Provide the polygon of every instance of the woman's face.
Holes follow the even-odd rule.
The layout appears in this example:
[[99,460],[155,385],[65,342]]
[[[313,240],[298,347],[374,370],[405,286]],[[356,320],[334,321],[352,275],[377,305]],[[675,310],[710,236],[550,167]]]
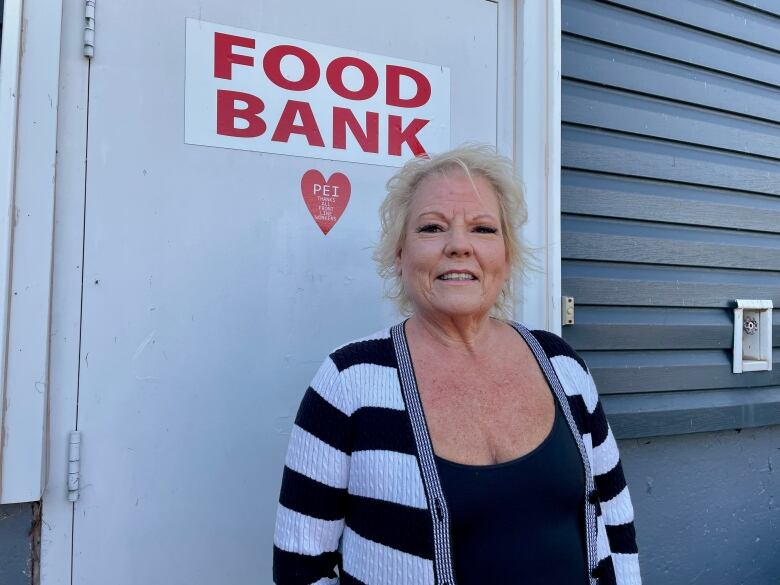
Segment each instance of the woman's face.
[[433,318],[473,316],[477,317],[486,315],[494,305],[509,274],[509,270],[497,196],[491,184],[479,175],[473,175],[473,183],[462,171],[454,170],[443,175],[439,174],[428,177],[421,182],[411,202],[403,244],[396,257],[396,267],[400,272],[403,284],[416,312],[425,314]]

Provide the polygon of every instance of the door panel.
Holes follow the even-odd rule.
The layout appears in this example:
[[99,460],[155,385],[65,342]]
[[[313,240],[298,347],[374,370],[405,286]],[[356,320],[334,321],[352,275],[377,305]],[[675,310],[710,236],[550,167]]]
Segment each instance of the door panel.
[[[391,167],[192,145],[184,143],[185,19],[190,18],[451,68],[450,143],[472,140],[494,143],[496,134],[497,9],[494,3],[481,0],[398,1],[380,5],[339,1],[323,3],[233,2],[173,0],[163,8],[144,0],[133,3],[103,3],[98,6],[99,36],[91,68],[82,337],[78,424],[82,434],[82,492],[75,515],[73,585],[269,583],[274,516],[288,434],[299,400],[320,362],[333,346],[393,323],[398,317],[383,293],[370,256],[378,228],[377,211]],[[302,198],[300,182],[309,168],[325,175],[343,172],[351,181],[351,198],[343,215],[327,235],[317,227]]]

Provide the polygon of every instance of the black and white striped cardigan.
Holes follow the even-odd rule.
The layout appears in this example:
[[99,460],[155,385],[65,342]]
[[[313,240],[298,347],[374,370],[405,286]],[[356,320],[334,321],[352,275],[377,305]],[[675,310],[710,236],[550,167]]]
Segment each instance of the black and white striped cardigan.
[[[455,585],[447,504],[443,496],[402,323],[334,350],[323,363],[303,397],[290,437],[275,527],[273,579],[277,585]],[[521,324],[511,323],[532,350],[564,413],[581,452],[586,480],[585,508],[587,553],[592,585],[641,585],[631,502],[619,458],[617,446],[602,409],[592,378],[582,358],[558,336],[542,330],[530,331]]]

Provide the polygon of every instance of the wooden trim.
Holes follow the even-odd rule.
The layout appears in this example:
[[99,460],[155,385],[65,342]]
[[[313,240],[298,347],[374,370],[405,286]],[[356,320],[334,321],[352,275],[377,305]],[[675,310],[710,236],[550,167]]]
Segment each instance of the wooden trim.
[[20,2],[9,3],[5,8],[18,11],[4,26],[11,46],[18,38],[16,28],[23,26],[23,51],[19,51],[18,100],[16,111],[16,136],[14,169],[12,182],[13,198],[6,201],[12,208],[13,230],[10,262],[2,273],[8,277],[1,294],[7,295],[3,314],[8,318],[3,332],[5,368],[2,380],[2,444],[0,454],[0,504],[40,500],[45,481],[51,285],[54,221],[54,198],[61,19],[61,4],[38,0],[26,0],[18,13]]
[[2,492],[3,464],[3,454],[5,450],[5,422],[9,399],[7,388],[8,335],[9,331],[11,296],[11,280],[15,200],[14,202],[17,139],[18,107],[21,40],[22,4],[21,0],[6,0],[4,8],[5,25],[2,37],[2,60],[0,64],[0,135],[0,175],[3,179],[0,185],[0,207],[3,211],[0,231],[2,235],[0,255],[0,345],[0,495]]
[[528,221],[521,231],[523,241],[534,253],[533,265],[526,273],[517,288],[516,317],[530,328],[541,328],[557,333],[561,332],[560,298],[561,294],[560,240],[561,81],[561,11],[560,0],[539,1],[519,0],[516,31],[517,46],[515,76],[516,80],[516,108],[515,158],[524,189],[529,212]]

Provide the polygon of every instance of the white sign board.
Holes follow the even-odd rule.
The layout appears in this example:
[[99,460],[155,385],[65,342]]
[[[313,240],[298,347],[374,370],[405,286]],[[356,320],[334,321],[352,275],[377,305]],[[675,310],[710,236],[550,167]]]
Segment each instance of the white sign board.
[[447,150],[450,146],[450,73],[449,68],[345,49],[191,19],[186,21],[185,143],[389,166],[400,166],[412,156]]

